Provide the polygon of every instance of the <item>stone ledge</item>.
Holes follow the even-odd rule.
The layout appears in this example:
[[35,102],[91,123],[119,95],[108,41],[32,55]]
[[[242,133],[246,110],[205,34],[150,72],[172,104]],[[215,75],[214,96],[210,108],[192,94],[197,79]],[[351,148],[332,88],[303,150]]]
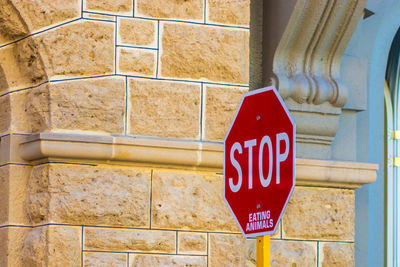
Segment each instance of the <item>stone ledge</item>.
[[[172,166],[176,168],[205,169],[219,172],[223,171],[223,142],[184,141],[139,137],[93,135],[49,132],[45,132],[27,137],[20,143],[20,153],[23,163],[27,163],[52,159],[63,159],[63,161],[97,161],[111,163],[145,164],[155,166]],[[364,184],[373,183],[376,179],[377,164],[320,160],[315,160],[296,158],[296,185],[305,185],[350,188],[357,188]]]

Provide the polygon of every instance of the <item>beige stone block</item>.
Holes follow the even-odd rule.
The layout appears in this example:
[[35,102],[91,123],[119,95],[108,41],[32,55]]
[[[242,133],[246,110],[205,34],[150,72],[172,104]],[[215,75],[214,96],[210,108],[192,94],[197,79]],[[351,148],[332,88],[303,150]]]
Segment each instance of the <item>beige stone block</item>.
[[[8,85],[7,78],[4,71],[3,71],[2,67],[5,67],[3,66],[5,65],[1,66],[0,64],[0,94],[5,93],[9,87]],[[0,51],[0,57],[2,53],[2,52],[1,48]]]
[[222,197],[223,188],[222,177],[213,173],[202,173],[178,172],[158,170],[154,170],[152,184],[152,228],[158,228],[187,230],[240,232]]
[[48,130],[50,129],[50,103],[49,105],[50,98],[49,85],[47,83],[31,89],[11,93],[10,95],[12,108],[12,132],[23,133],[36,133]]
[[84,0],[84,10],[92,11],[122,15],[132,15],[133,13],[133,1],[131,0]]
[[10,157],[11,159],[12,152],[10,148],[12,143],[11,141],[12,135],[5,135],[1,136],[0,134],[0,166],[8,163],[11,162]]
[[29,31],[26,26],[19,13],[15,8],[15,7],[11,1],[1,1],[0,18],[1,23],[0,32],[0,45],[3,45],[7,43],[18,39],[23,37],[27,35]]
[[292,196],[288,204],[282,220],[284,238],[297,239],[331,240],[354,241],[354,212],[355,198],[353,190],[343,189],[314,188],[300,187],[296,187]]
[[204,140],[223,141],[236,113],[236,111],[241,101],[243,94],[248,91],[249,88],[206,85],[205,88],[205,103],[204,126]]
[[135,254],[130,254],[129,259],[130,267],[138,267],[161,266],[175,266],[184,267],[188,266],[193,267],[207,267],[207,261],[205,256],[189,256],[167,255],[157,255]]
[[[8,206],[9,200],[9,166],[3,166],[1,167],[0,168],[0,225],[6,225],[8,224],[9,204]],[[1,237],[0,240],[2,240]]]
[[46,164],[33,168],[28,184],[27,210],[30,220],[34,223],[42,223],[49,222],[86,225],[105,225],[116,226],[149,227],[149,215],[150,209],[149,205],[150,193],[150,171],[141,169],[60,164]]
[[[210,255],[209,266],[236,266],[256,267],[257,263],[256,260],[257,256],[256,239],[252,238],[246,239],[243,247],[243,237],[240,235],[225,235],[211,234],[214,235],[214,247],[218,249],[215,253],[210,251]],[[227,255],[230,255],[228,259],[224,259],[224,255],[218,253],[219,250],[222,253],[227,253]],[[230,265],[232,262],[241,262],[243,265]],[[236,259],[232,254],[239,255]],[[245,258],[243,261],[243,256]],[[211,251],[211,245],[210,248]]]
[[0,136],[3,135],[4,135],[9,132],[11,123],[11,112],[10,97],[9,95],[5,95],[0,97]]
[[50,130],[73,130],[120,134],[124,133],[125,101],[125,81],[123,77],[108,77],[104,78],[100,78],[76,80],[46,84],[27,90],[10,93],[12,114],[12,131],[20,133],[35,133]]
[[178,253],[181,254],[203,255],[207,255],[207,235],[206,233],[184,232],[178,232]]
[[125,104],[125,81],[123,77],[108,77],[102,78],[79,80],[62,82],[58,82],[51,85],[50,94],[51,100],[50,104],[51,116],[51,126],[52,130],[61,129],[88,131],[93,131],[117,134],[122,134],[124,130]]
[[257,257],[257,253],[256,242],[257,242],[255,238],[249,238],[251,239],[246,239],[246,265],[244,266],[249,267],[256,267],[257,263],[256,261]]
[[354,243],[341,243],[337,242],[333,243],[321,242],[319,245],[319,266],[323,267],[340,266],[354,266]]
[[213,23],[231,25],[249,26],[250,20],[250,0],[207,0],[207,23]]
[[[7,239],[8,237],[7,232],[8,234],[8,229],[6,228],[0,228],[0,241],[1,239],[0,246],[0,266],[8,266],[8,258],[7,260],[8,254],[8,244]],[[0,170],[0,176],[1,174],[1,168]],[[1,179],[1,175],[0,177]]]
[[317,266],[317,242],[292,241],[276,240],[271,240],[271,266],[277,267],[284,266]]
[[117,55],[118,64],[118,68],[117,73],[119,74],[134,75],[138,76],[155,77],[156,75],[156,70],[157,52],[153,50],[132,48],[118,47],[117,49],[118,57]]
[[130,105],[130,133],[136,135],[164,137],[169,138],[198,139],[200,132],[200,85],[196,84],[179,82],[160,81],[141,79],[129,79]]
[[39,47],[37,43],[33,38],[29,37],[15,43],[11,45],[0,48],[0,94],[11,90],[27,88],[40,84],[47,80],[47,75],[44,64],[42,60]]
[[47,75],[53,79],[58,79],[85,76],[111,74],[114,73],[114,22],[89,21],[81,20],[44,32],[34,37],[40,48],[40,54],[46,67]]
[[35,228],[21,227],[8,227],[0,229],[0,255],[0,265],[12,267],[39,266],[64,266],[81,266],[81,227],[47,226]]
[[140,252],[163,253],[176,254],[176,232],[172,231],[148,230],[133,230],[123,229],[97,228],[84,228],[84,246],[86,250],[104,251],[127,252]]
[[175,19],[197,21],[204,21],[204,0],[187,0],[183,1],[177,0],[161,0],[157,1],[147,0],[136,0],[135,3],[135,16],[150,17],[154,18],[169,19]]
[[[3,94],[14,88],[18,88],[19,87],[23,88],[25,83],[28,83],[23,75],[20,74],[18,65],[14,51],[16,44],[13,44],[0,48],[0,87],[0,93]],[[21,83],[21,77],[24,80]],[[0,115],[1,117],[1,112]]]
[[209,234],[209,267],[221,267],[242,266],[246,266],[247,256],[247,250],[246,239],[240,234],[234,234],[236,235],[228,234]]
[[47,250],[50,245],[51,240],[47,240],[47,236],[49,233],[49,226],[41,226],[43,227],[33,228],[25,234],[21,251],[20,250],[22,264],[25,266],[42,266],[39,264],[46,262],[48,259]]
[[142,19],[130,18],[118,18],[118,44],[124,45],[128,45],[146,47],[157,48],[157,25],[156,21]]
[[84,266],[87,267],[126,267],[127,265],[127,254],[117,253],[106,253],[88,252],[84,252],[83,255]]
[[237,84],[243,84],[247,85],[249,80],[249,30],[235,29],[203,25],[198,25],[179,23],[166,22],[160,24],[161,30],[161,48],[160,73],[164,77],[199,80]]
[[28,166],[16,165],[10,165],[6,167],[9,169],[8,194],[9,211],[8,212],[8,224],[19,225],[27,225],[29,222],[26,211],[27,186],[32,167]]
[[26,227],[7,227],[3,228],[0,228],[0,266],[9,267],[24,267],[23,260],[22,250],[24,245],[24,241],[26,236],[31,229]]
[[[42,59],[42,52],[39,45],[34,38],[27,38],[16,43],[13,47],[13,51],[16,63],[17,63],[18,68],[17,72],[18,78],[23,80],[17,82],[21,85],[15,87],[20,88],[37,85],[44,82],[48,80],[47,70],[45,69],[45,65]],[[22,81],[25,81],[23,87],[22,85]]]
[[81,266],[81,245],[82,239],[81,235],[82,229],[81,227],[51,226],[45,226],[32,229],[27,234],[24,239],[21,255],[23,264],[22,266],[43,266],[44,262],[48,266],[72,266],[76,267]]
[[39,30],[56,24],[60,24],[67,21],[78,18],[80,16],[81,6],[81,0],[47,0],[37,1],[15,0],[11,0],[12,3],[18,11],[31,32],[34,32]]
[[17,165],[7,165],[0,168],[0,225],[27,225],[29,222],[26,212],[25,207],[27,184],[31,168],[32,167],[27,166]]

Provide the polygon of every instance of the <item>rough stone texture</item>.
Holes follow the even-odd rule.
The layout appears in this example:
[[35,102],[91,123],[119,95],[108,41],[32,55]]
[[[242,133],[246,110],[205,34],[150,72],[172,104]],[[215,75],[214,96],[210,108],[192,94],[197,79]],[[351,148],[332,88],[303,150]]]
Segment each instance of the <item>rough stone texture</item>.
[[[121,77],[108,77],[104,78],[87,79],[46,84],[30,89],[10,94],[11,99],[12,117],[12,131],[20,133],[35,133],[48,130],[73,130],[120,134],[124,133],[125,101],[125,80]],[[0,132],[2,123],[1,114],[0,112]]]
[[6,166],[0,167],[0,225],[10,224],[13,225],[27,225],[29,221],[28,220],[25,208],[25,203],[27,187],[27,183],[30,173],[31,167],[27,166],[15,165],[10,165]]
[[132,15],[133,13],[133,1],[131,0],[85,0],[86,8],[86,10],[93,11],[109,13],[121,15]]
[[161,37],[161,72],[162,76],[167,77],[201,80],[239,84],[248,84],[249,78],[249,30],[223,28],[212,26],[177,23],[163,23],[159,26],[162,28]]
[[25,225],[29,222],[26,214],[25,205],[26,191],[27,181],[29,177],[31,167],[27,166],[13,165],[8,165],[6,166],[0,167],[0,225]]
[[354,243],[339,243],[337,242],[333,243],[329,243],[321,242],[319,248],[320,250],[319,255],[320,255],[319,259],[320,261],[319,266],[323,267],[327,267],[338,266],[338,267],[345,266],[354,266]]
[[157,30],[157,24],[155,21],[149,20],[130,18],[118,18],[118,44],[156,48],[157,44],[156,34]]
[[33,38],[29,37],[11,45],[0,48],[0,93],[17,89],[25,88],[37,85],[47,80],[47,76],[37,43]]
[[44,262],[48,266],[71,266],[76,267],[81,266],[81,227],[49,226],[45,226],[32,229],[25,237],[21,253],[23,265],[21,266],[43,266]]
[[204,4],[204,0],[187,0],[183,1],[179,0],[161,0],[157,1],[151,0],[137,0],[135,6],[135,16],[151,17],[156,18],[164,18],[177,19],[197,21],[203,21],[204,13],[203,9]]
[[125,80],[121,77],[109,77],[105,78],[101,78],[62,82],[52,84],[50,92],[51,100],[50,106],[51,112],[51,129],[60,129],[97,131],[116,134],[122,134],[124,131],[125,97]]
[[247,248],[246,257],[246,267],[256,267],[257,262],[256,261],[257,256],[256,239],[254,238],[250,239],[246,239],[246,250]]
[[[0,241],[1,239],[0,246],[0,266],[7,266],[8,261],[7,256],[8,258],[8,241],[7,243],[8,235],[8,229],[6,228],[0,228]],[[0,171],[1,172],[1,169]],[[1,173],[0,174],[1,176]]]
[[36,133],[50,129],[50,107],[49,103],[50,99],[49,86],[47,83],[31,89],[10,93],[12,113],[12,120],[11,131],[19,133]]
[[152,189],[152,227],[160,228],[190,230],[240,232],[222,197],[222,177],[211,173],[174,172],[170,171],[155,170],[153,174]]
[[114,23],[110,22],[88,21],[79,21],[44,32],[38,35],[35,39],[40,47],[40,54],[46,67],[46,70],[51,79],[57,79],[73,77],[110,74],[114,72]]
[[207,22],[212,23],[234,25],[249,26],[250,20],[250,0],[207,0]]
[[205,256],[186,256],[164,255],[148,255],[134,254],[130,254],[129,262],[131,267],[138,267],[161,266],[168,266],[191,267],[207,267],[207,261]]
[[242,235],[216,234],[209,234],[209,267],[221,267],[242,266],[246,265],[247,258],[247,254],[246,239],[243,238]]
[[288,204],[282,221],[283,229],[283,237],[294,239],[333,240],[354,241],[354,206],[355,198],[353,190],[343,189],[314,188],[300,187],[296,187],[292,196]]
[[182,232],[178,232],[178,253],[181,254],[205,255],[207,254],[207,234],[205,233]]
[[27,232],[24,239],[21,251],[20,250],[23,265],[28,266],[40,266],[40,263],[44,263],[48,260],[47,249],[50,244],[47,237],[49,230],[49,226],[43,226],[45,227],[34,228]]
[[294,241],[272,240],[271,243],[271,266],[277,267],[286,266],[316,266],[317,262],[317,243],[315,242]]
[[118,74],[122,74],[142,76],[155,77],[156,75],[156,58],[157,52],[153,50],[142,49],[132,48],[118,48]]
[[28,30],[24,22],[21,18],[18,11],[12,3],[11,1],[2,0],[0,3],[1,6],[0,11],[0,46],[14,40],[21,38],[27,34]]
[[[7,77],[5,76],[5,72],[3,70],[1,64],[0,66],[0,93],[1,93],[5,92],[8,88],[9,87],[7,81]],[[1,50],[0,53],[1,55]]]
[[[20,76],[18,63],[16,61],[16,57],[14,51],[15,44],[0,48],[0,72],[1,82],[0,93],[3,94],[11,89],[20,87],[23,88],[26,81],[22,74]],[[25,81],[23,82],[20,81],[21,77]]]
[[149,227],[150,171],[130,168],[123,168],[59,164],[47,164],[33,168],[28,186],[27,208],[30,220],[34,223],[41,223],[50,222],[71,224],[125,226],[136,227]]
[[10,97],[9,95],[5,95],[0,97],[0,135],[3,135],[9,132],[11,123],[11,112]]
[[63,22],[77,18],[80,16],[80,7],[81,5],[80,0],[47,0],[37,1],[15,0],[10,0],[18,11],[31,32],[35,32],[42,28],[57,24],[63,23]]
[[[36,44],[32,38],[26,38],[18,42],[0,49],[0,92],[17,88],[18,89],[34,85],[46,79],[46,75],[43,68],[43,64],[40,58]],[[21,14],[10,1],[1,1],[0,20],[0,44],[4,44],[8,42],[17,40],[27,35],[29,31],[25,23],[21,18]]]
[[0,266],[17,267],[23,267],[27,266],[23,264],[22,259],[21,253],[26,235],[31,229],[29,228],[13,227],[0,228]]
[[126,267],[127,265],[127,256],[126,254],[116,253],[115,254],[111,253],[104,253],[88,252],[84,252],[83,256],[84,260],[84,266],[87,267]]
[[163,253],[176,254],[176,233],[173,231],[147,230],[136,230],[101,228],[84,228],[84,246],[86,250],[104,251],[127,252],[142,252]]
[[163,81],[159,81],[140,79],[129,79],[130,101],[130,133],[135,135],[152,136],[171,138],[199,139],[200,117],[200,85],[188,83]]
[[[9,185],[9,166],[2,166],[4,167],[0,167],[0,225],[6,225],[8,221],[9,207],[9,189],[8,191]],[[1,237],[0,240],[2,240]]]
[[205,140],[222,141],[224,140],[226,133],[229,128],[236,113],[238,107],[242,98],[243,94],[248,91],[248,88],[236,87],[229,87],[215,86],[207,85],[205,92],[205,115],[204,122],[205,120],[204,138]]

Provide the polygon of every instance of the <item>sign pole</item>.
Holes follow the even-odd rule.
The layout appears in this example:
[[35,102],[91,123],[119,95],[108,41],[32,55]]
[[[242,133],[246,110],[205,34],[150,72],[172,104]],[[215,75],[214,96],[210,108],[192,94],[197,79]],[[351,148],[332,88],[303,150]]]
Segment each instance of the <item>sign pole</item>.
[[265,236],[261,236],[257,237],[257,267],[270,267],[270,235],[263,235]]

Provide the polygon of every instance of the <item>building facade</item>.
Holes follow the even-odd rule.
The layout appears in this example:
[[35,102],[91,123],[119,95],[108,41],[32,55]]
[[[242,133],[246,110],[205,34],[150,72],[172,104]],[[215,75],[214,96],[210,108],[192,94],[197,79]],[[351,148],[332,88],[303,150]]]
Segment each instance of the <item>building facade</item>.
[[256,0],[54,0],[50,1],[0,0],[0,266],[255,266],[255,238],[244,239],[223,199],[223,140],[244,92],[274,84],[284,99],[297,123],[296,155],[296,187],[277,231],[272,237],[271,248],[272,266],[396,266],[400,252],[397,240],[400,217],[397,211],[396,154],[398,55],[395,37],[400,25],[400,3],[396,1],[361,0],[335,1],[309,0],[268,1]]

